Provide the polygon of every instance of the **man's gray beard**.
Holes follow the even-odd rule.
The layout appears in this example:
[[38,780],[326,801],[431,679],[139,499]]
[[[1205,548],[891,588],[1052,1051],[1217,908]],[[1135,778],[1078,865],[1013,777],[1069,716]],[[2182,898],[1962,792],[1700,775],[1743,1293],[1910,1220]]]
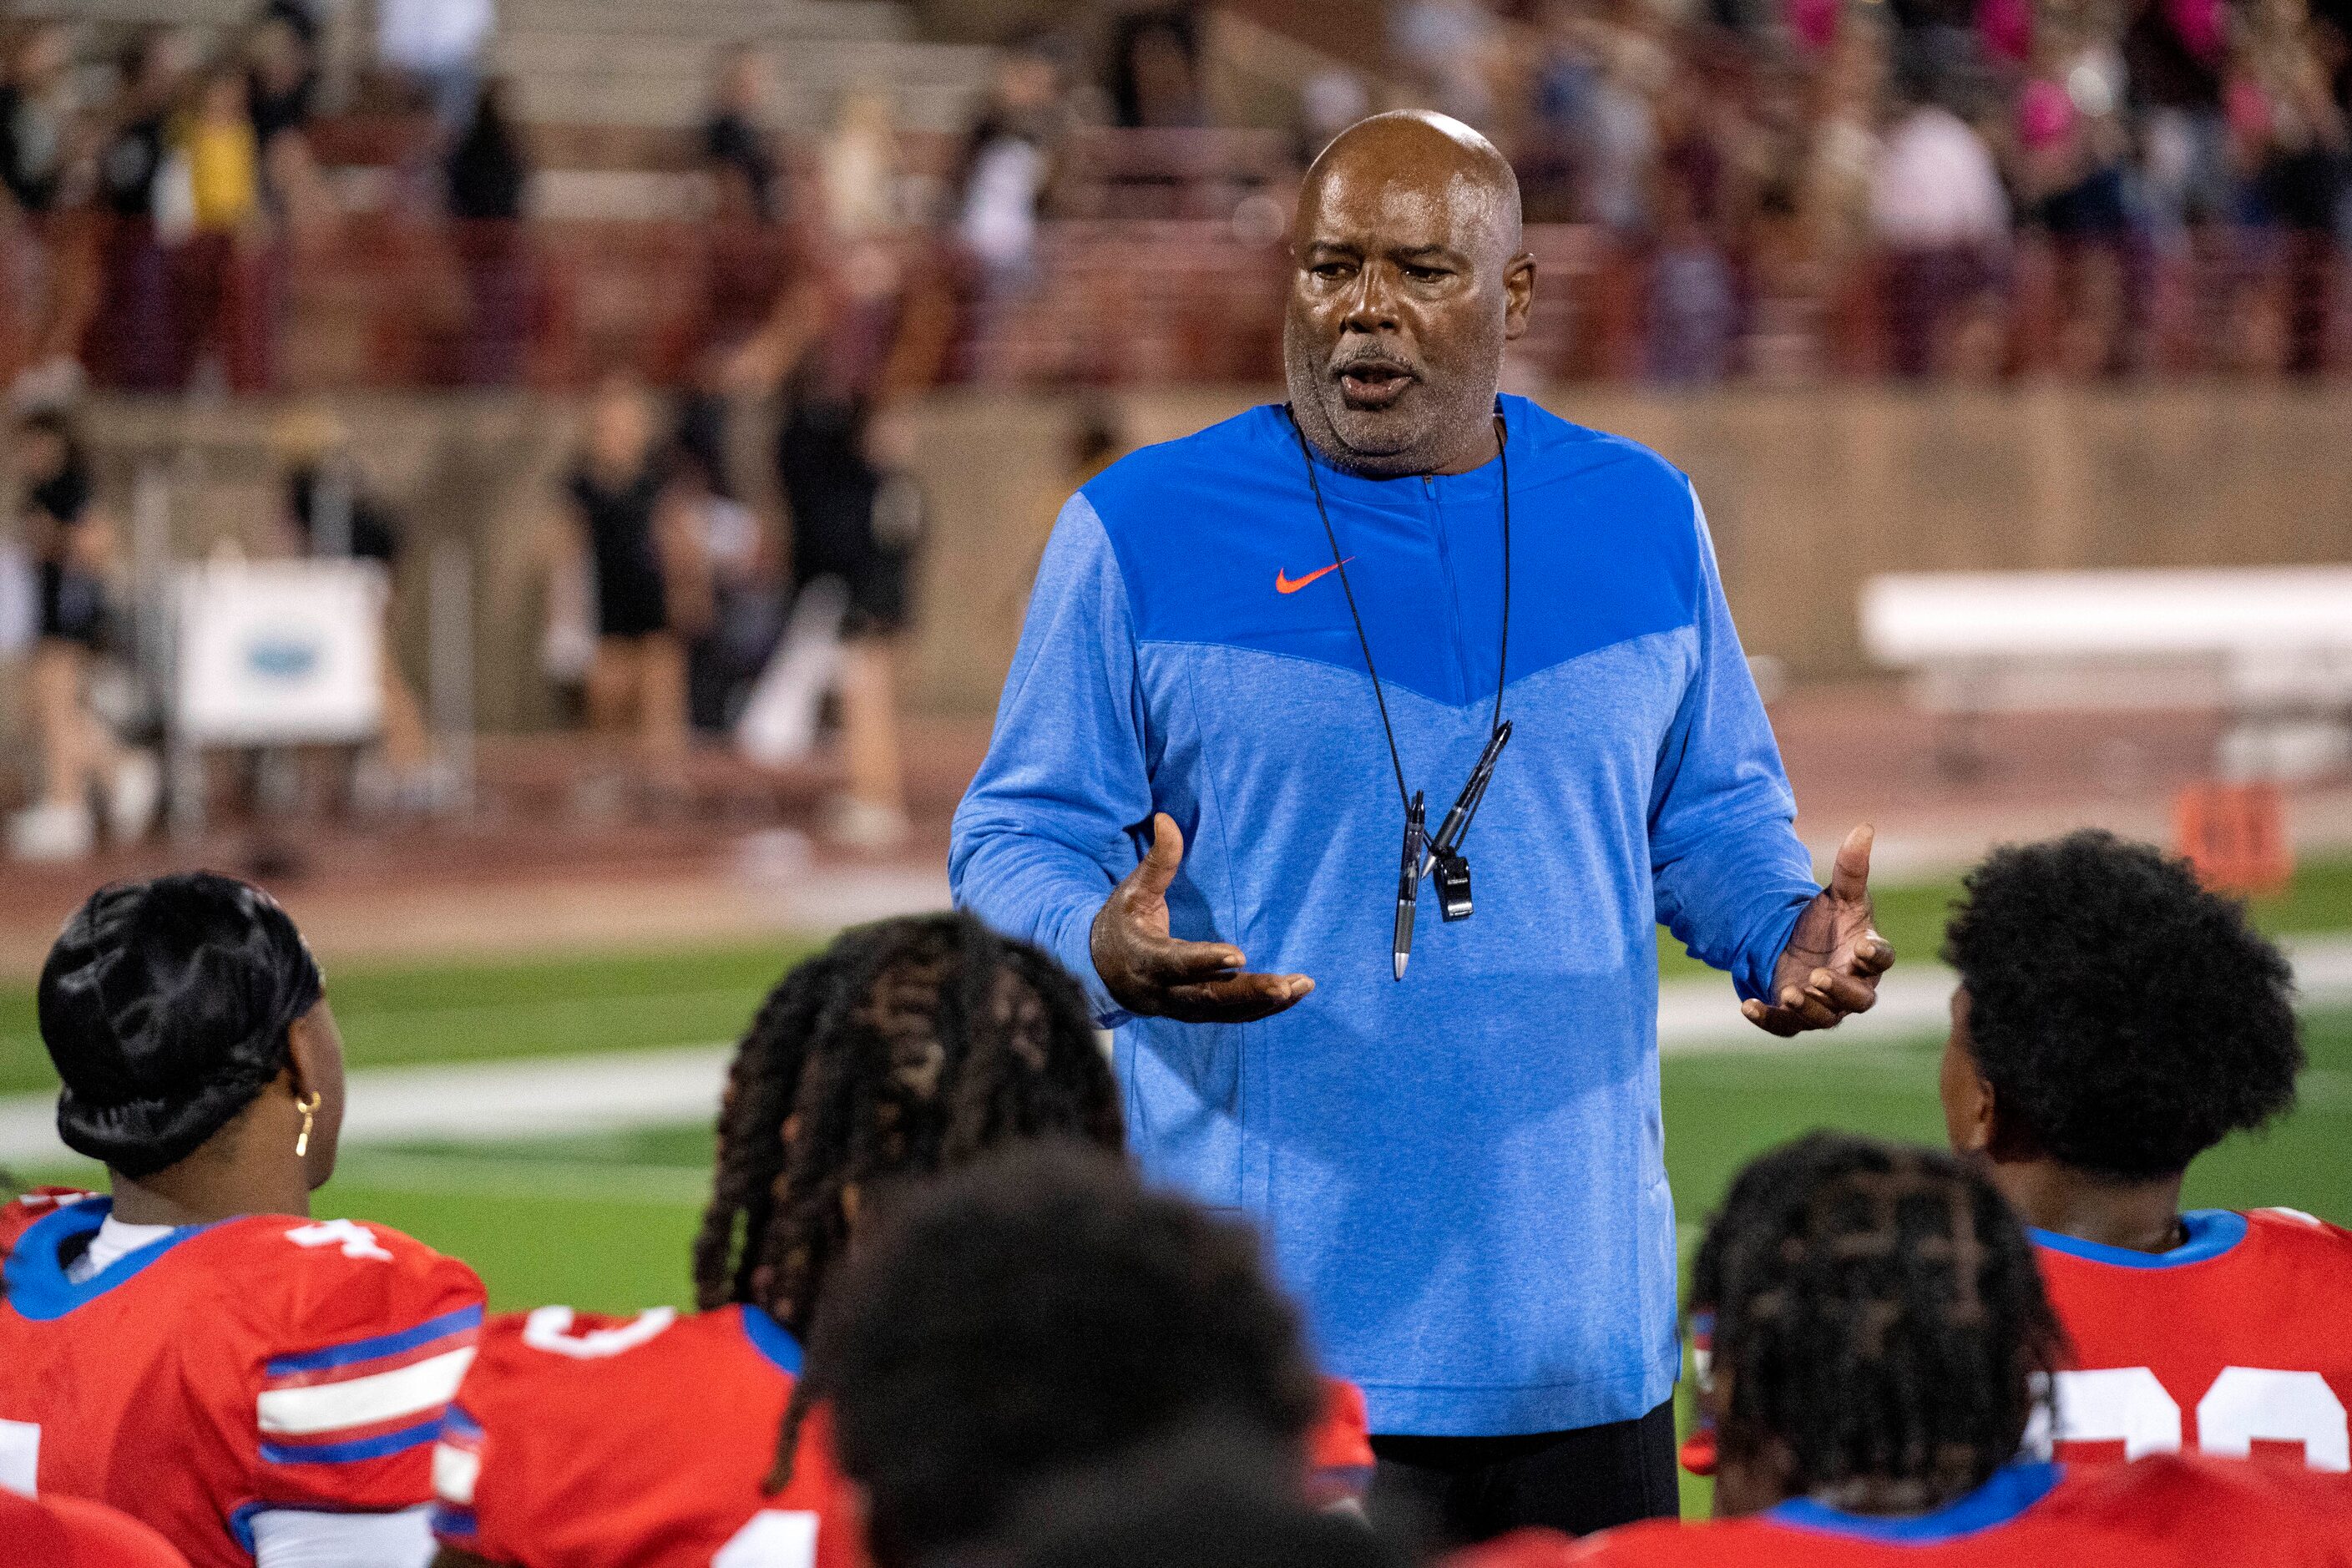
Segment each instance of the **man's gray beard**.
[[[1433,387],[1426,381],[1418,384],[1423,419],[1409,441],[1390,450],[1347,446],[1343,421],[1360,416],[1345,408],[1327,364],[1309,362],[1286,332],[1285,352],[1286,376],[1294,418],[1318,453],[1339,470],[1366,478],[1396,478],[1433,472],[1444,460],[1447,434],[1458,414],[1464,426],[1488,417],[1499,385],[1492,385],[1474,403],[1465,397],[1459,411],[1433,405]],[[1499,353],[1496,382],[1499,381]]]

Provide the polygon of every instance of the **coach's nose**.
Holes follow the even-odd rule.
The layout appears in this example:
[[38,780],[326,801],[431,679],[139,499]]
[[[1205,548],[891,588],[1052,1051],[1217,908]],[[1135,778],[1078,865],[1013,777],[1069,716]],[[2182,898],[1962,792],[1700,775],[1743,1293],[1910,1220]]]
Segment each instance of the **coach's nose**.
[[1345,330],[1370,333],[1394,331],[1398,325],[1392,269],[1378,260],[1370,260],[1360,268],[1348,298],[1348,310],[1342,324]]

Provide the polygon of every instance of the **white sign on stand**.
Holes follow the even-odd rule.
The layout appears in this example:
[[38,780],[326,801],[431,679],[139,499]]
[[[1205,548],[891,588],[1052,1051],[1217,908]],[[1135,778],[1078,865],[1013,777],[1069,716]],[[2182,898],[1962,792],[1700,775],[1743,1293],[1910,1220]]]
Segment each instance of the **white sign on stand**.
[[383,612],[388,592],[387,575],[373,561],[215,562],[184,570],[176,582],[176,652],[173,710],[173,739],[182,746],[252,746],[362,742],[376,736],[382,714]]

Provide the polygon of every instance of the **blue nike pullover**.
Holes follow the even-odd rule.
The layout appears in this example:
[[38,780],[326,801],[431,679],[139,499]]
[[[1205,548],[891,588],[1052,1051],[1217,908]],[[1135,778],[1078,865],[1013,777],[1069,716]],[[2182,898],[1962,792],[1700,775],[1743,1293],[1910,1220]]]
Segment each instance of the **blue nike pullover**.
[[[1675,1220],[1664,1166],[1655,1037],[1655,921],[1757,996],[1816,883],[1792,827],[1793,800],[1726,605],[1704,520],[1686,478],[1647,449],[1504,397],[1513,525],[1506,748],[1468,842],[1476,913],[1446,925],[1425,888],[1409,976],[1393,982],[1390,952],[1402,816],[1365,664],[1337,573],[1301,582],[1333,563],[1287,415],[1268,405],[1118,461],[1066,504],[1042,563],[987,757],[956,815],[949,874],[960,906],[1052,952],[1083,983],[1115,1041],[1131,1142],[1149,1175],[1257,1220],[1330,1368],[1366,1388],[1375,1432],[1467,1436],[1549,1431],[1637,1417],[1666,1399],[1677,1374]],[[1329,468],[1317,470],[1389,703],[1408,784],[1425,793],[1433,832],[1481,752],[1495,691],[1502,594],[1501,463],[1457,476],[1370,480]],[[1115,882],[1139,862],[1154,810],[1176,819],[1188,848],[1169,900],[1176,936],[1235,943],[1255,969],[1311,974],[1318,990],[1285,1014],[1241,1026],[1128,1017],[1103,991],[1089,955],[1090,922]]]

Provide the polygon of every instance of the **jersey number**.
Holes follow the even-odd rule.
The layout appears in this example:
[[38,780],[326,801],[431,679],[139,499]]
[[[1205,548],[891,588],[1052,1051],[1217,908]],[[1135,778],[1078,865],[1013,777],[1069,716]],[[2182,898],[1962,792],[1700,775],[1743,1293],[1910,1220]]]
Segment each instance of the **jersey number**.
[[[2255,1440],[2302,1444],[2308,1468],[2331,1472],[2352,1472],[2352,1431],[2344,1405],[2318,1373],[2231,1366],[2223,1369],[2196,1406],[2200,1449],[2208,1456],[2247,1458]],[[2058,1436],[2062,1441],[2123,1442],[2126,1459],[2180,1450],[2182,1436],[2181,1407],[2147,1367],[2062,1372],[2057,1378]]]
[[339,1247],[345,1258],[392,1261],[393,1254],[381,1246],[373,1233],[363,1226],[348,1219],[337,1219],[296,1227],[286,1232],[288,1239],[303,1247]]
[[819,1517],[811,1511],[766,1510],[754,1515],[711,1559],[712,1568],[811,1568],[814,1562]]

